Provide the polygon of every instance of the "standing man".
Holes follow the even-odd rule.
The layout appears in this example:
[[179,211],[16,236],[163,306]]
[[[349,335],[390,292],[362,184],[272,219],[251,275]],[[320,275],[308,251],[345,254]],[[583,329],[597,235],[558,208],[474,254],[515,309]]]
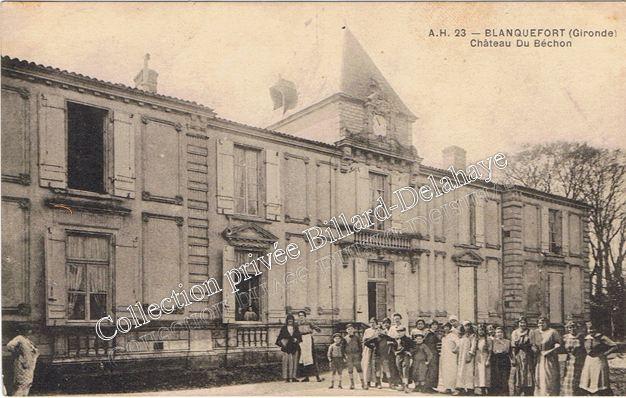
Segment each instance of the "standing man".
[[[387,335],[392,339],[387,343],[393,346],[394,342],[392,342],[402,336],[406,336],[406,329],[402,324],[402,315],[398,313],[395,313],[392,315],[393,323],[388,330]],[[401,374],[401,369],[397,368],[396,354],[395,350],[391,349],[389,353],[389,365],[391,378],[389,381],[390,388],[395,389],[396,385],[400,385],[402,383]],[[400,329],[402,329],[402,333],[400,333]]]
[[313,333],[322,331],[321,329],[307,319],[307,315],[305,311],[298,311],[298,327],[302,337],[302,341],[300,344],[300,353],[299,364],[301,365],[302,373],[305,377],[301,382],[309,382],[309,376],[315,375],[318,382],[324,381],[319,374],[319,370],[315,355]]
[[7,343],[7,349],[12,355],[14,373],[13,378],[13,396],[28,396],[33,381],[36,364],[39,353],[36,347],[28,337],[32,331],[29,325],[23,325],[18,330],[18,335]]

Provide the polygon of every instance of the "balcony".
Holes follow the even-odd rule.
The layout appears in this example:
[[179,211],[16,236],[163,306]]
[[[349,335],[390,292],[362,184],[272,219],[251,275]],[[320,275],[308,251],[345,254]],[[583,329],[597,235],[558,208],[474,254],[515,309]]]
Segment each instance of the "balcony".
[[238,326],[237,331],[237,347],[245,348],[252,347],[268,347],[268,327],[264,326]]
[[411,235],[403,234],[389,230],[385,231],[367,229],[369,230],[361,230],[355,234],[354,243],[360,245],[376,248],[398,250],[411,250]]

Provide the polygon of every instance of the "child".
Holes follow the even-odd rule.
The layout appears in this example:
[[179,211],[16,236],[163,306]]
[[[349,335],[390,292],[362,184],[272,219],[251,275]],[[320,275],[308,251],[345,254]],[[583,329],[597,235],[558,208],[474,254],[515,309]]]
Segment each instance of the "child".
[[330,389],[334,388],[335,374],[339,376],[338,388],[342,390],[342,373],[344,366],[345,353],[344,342],[342,337],[340,333],[335,333],[333,336],[333,343],[329,347],[327,354],[328,359],[331,367],[332,373],[331,386],[328,388]]
[[28,337],[32,331],[30,325],[23,325],[18,328],[18,335],[7,343],[6,347],[12,356],[14,369],[13,382],[13,388],[12,395],[17,396],[27,396],[32,385],[37,359],[39,355],[39,351]]
[[429,366],[433,357],[433,353],[424,342],[424,334],[420,332],[415,332],[414,336],[415,346],[413,358],[413,378],[415,382],[415,387],[413,391],[426,392],[426,388],[425,388]]
[[412,352],[415,346],[413,341],[405,335],[406,329],[404,326],[398,326],[396,330],[397,335],[393,342],[394,344],[394,351],[396,363],[396,366],[402,380],[402,389],[407,393],[409,392],[408,383],[411,365]]
[[346,363],[350,380],[350,390],[354,389],[354,383],[353,370],[356,368],[359,379],[361,383],[362,389],[366,389],[362,375],[361,358],[361,341],[359,337],[355,335],[355,329],[353,324],[348,324],[346,328],[347,336],[345,337],[346,345],[345,349],[346,355]]

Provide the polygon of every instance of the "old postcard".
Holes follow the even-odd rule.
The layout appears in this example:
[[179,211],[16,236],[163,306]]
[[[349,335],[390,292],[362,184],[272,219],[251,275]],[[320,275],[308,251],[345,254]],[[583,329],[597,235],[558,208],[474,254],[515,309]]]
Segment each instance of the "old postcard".
[[2,225],[1,317],[3,393],[10,395],[284,395],[288,396],[491,395],[626,395],[626,289],[626,7],[624,3],[402,2],[248,2],[244,3],[120,2],[6,2],[1,5],[2,31]]

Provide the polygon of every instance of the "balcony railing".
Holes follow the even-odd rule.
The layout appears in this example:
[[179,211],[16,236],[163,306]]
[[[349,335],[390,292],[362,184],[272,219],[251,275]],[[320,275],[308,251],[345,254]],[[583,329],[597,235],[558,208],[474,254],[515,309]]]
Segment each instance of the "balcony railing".
[[411,248],[411,238],[396,232],[390,231],[368,230],[361,230],[355,234],[355,244],[388,249],[396,249],[407,250]]
[[237,347],[268,347],[268,328],[264,326],[238,326],[237,331]]

